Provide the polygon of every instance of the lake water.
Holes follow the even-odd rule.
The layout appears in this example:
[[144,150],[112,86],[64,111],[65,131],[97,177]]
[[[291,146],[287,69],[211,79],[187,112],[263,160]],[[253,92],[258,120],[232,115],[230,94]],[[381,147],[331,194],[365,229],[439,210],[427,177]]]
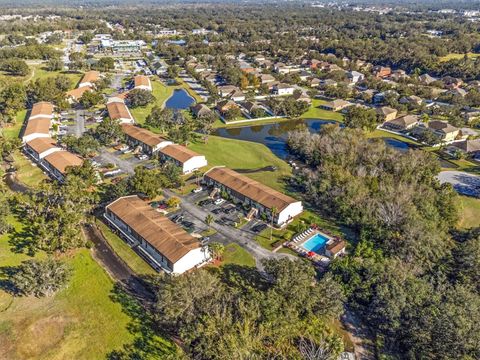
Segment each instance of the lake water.
[[[216,130],[214,134],[218,136],[234,139],[250,141],[261,143],[265,145],[276,155],[281,158],[285,159],[289,154],[286,144],[288,133],[300,125],[305,124],[311,132],[315,133],[319,131],[321,127],[327,124],[336,122],[316,119],[308,119],[304,120],[294,120],[272,124],[248,126],[233,128],[221,128]],[[401,141],[391,138],[384,138],[386,144],[400,151],[408,151],[409,145]]]
[[178,110],[188,109],[195,101],[184,89],[176,89],[172,95],[167,101],[165,105],[166,107],[171,109]]

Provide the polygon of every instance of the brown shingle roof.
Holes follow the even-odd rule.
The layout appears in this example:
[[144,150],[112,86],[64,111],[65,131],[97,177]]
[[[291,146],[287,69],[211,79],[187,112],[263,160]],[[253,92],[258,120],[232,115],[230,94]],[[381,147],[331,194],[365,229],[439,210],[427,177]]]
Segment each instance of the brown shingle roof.
[[51,138],[47,137],[49,138],[37,138],[30,141],[26,143],[29,147],[33,149],[37,154],[40,154],[50,149],[55,148],[57,147],[55,141]]
[[111,212],[134,230],[138,234],[170,261],[174,264],[189,252],[200,247],[199,241],[173,222],[150,207],[150,206],[135,195],[118,199],[106,207]]
[[175,144],[171,145],[169,145],[160,150],[160,152],[182,163],[183,163],[196,156],[200,156],[197,153],[181,145]]
[[124,133],[129,136],[135,139],[152,147],[156,146],[166,140],[150,131],[130,124],[122,124],[121,126]]
[[45,134],[49,134],[49,130],[51,125],[51,119],[49,118],[39,117],[28,121],[24,132],[24,136],[25,136],[36,133]]
[[134,78],[134,87],[136,88],[140,86],[151,86],[150,81],[150,80],[147,76],[141,75],[136,75]]
[[85,92],[87,91],[91,91],[93,89],[89,86],[82,86],[82,87],[71,90],[66,93],[67,97],[71,97],[75,99],[80,99]]
[[80,82],[81,83],[88,82],[93,83],[99,80],[100,76],[100,73],[97,71],[92,70],[85,73]]
[[42,101],[44,102],[39,102],[34,104],[31,111],[30,117],[40,115],[51,116],[53,113],[53,104],[49,102],[46,102]]
[[459,130],[459,129],[449,124],[449,123],[445,121],[435,120],[431,120],[433,121],[429,121],[427,125],[428,127],[429,128],[434,130],[441,131],[444,133],[449,133],[454,132]]
[[129,119],[133,120],[133,119],[126,106],[125,103],[118,101],[114,101],[107,103],[107,109],[109,116],[112,120],[119,119]]
[[454,142],[452,145],[468,153],[480,151],[480,139],[476,139],[472,140],[466,140],[458,142]]
[[276,207],[278,211],[281,211],[289,205],[298,201],[288,196],[273,189],[254,180],[240,174],[226,167],[219,167],[212,169],[205,174],[206,177],[218,182],[240,194],[259,203],[269,209]]
[[44,159],[53,167],[57,169],[60,173],[65,174],[66,168],[70,166],[78,166],[82,165],[83,161],[81,158],[74,154],[67,151],[61,150],[63,151],[56,151],[51,154],[47,155]]
[[334,255],[341,251],[344,247],[345,249],[345,243],[343,240],[339,240],[327,245],[326,249],[332,253]]

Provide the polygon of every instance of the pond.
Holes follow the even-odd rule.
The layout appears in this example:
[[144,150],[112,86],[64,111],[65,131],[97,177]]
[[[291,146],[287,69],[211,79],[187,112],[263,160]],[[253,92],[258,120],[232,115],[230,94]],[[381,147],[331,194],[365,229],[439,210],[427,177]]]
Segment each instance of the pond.
[[171,97],[166,101],[165,106],[168,108],[175,110],[179,110],[188,109],[195,101],[187,92],[186,90],[182,89],[175,89]]
[[[283,159],[289,155],[286,144],[288,133],[300,125],[305,124],[311,132],[318,132],[323,125],[336,122],[317,119],[308,119],[306,120],[294,120],[272,124],[249,126],[233,128],[222,128],[218,129],[213,133],[215,135],[227,138],[250,141],[261,143],[267,146],[274,154]],[[408,144],[392,138],[383,138],[386,144],[400,151],[406,151],[410,148]]]

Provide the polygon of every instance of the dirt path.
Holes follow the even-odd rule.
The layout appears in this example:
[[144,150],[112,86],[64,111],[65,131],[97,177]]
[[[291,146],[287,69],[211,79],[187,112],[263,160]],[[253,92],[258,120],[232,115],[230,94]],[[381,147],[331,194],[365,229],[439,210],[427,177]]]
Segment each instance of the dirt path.
[[366,328],[361,322],[359,318],[349,309],[345,309],[344,315],[343,315],[341,320],[354,346],[355,356],[355,360],[371,360],[375,358],[372,343],[370,339],[371,335]]

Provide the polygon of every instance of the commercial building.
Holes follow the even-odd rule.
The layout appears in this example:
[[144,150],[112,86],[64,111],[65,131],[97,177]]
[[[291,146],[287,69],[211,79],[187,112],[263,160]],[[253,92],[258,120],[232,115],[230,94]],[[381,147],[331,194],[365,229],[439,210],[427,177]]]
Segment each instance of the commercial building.
[[160,149],[173,144],[171,141],[168,141],[148,130],[129,124],[122,124],[122,130],[126,136],[126,140],[129,145],[133,147],[141,146],[143,152],[147,154],[152,155],[159,151]]
[[171,274],[181,274],[189,270],[202,265],[210,260],[210,255],[207,248],[202,246],[198,238],[193,237],[182,228],[158,212],[135,195],[120,198],[108,205],[105,210],[104,217],[110,225],[120,232],[121,236],[126,239],[129,244],[139,250],[157,270],[163,270]]
[[303,212],[302,202],[292,198],[254,180],[225,167],[215,167],[208,171],[204,176],[205,183],[228,193],[234,200],[252,208],[259,215],[264,214],[271,218],[272,214],[272,209],[275,209],[274,222],[276,225],[281,226],[289,222],[296,216]]
[[207,165],[207,161],[204,155],[197,154],[197,153],[181,145],[176,144],[172,144],[160,149],[160,155],[161,159],[168,161],[172,161],[182,169],[183,174],[187,174],[199,169]]

